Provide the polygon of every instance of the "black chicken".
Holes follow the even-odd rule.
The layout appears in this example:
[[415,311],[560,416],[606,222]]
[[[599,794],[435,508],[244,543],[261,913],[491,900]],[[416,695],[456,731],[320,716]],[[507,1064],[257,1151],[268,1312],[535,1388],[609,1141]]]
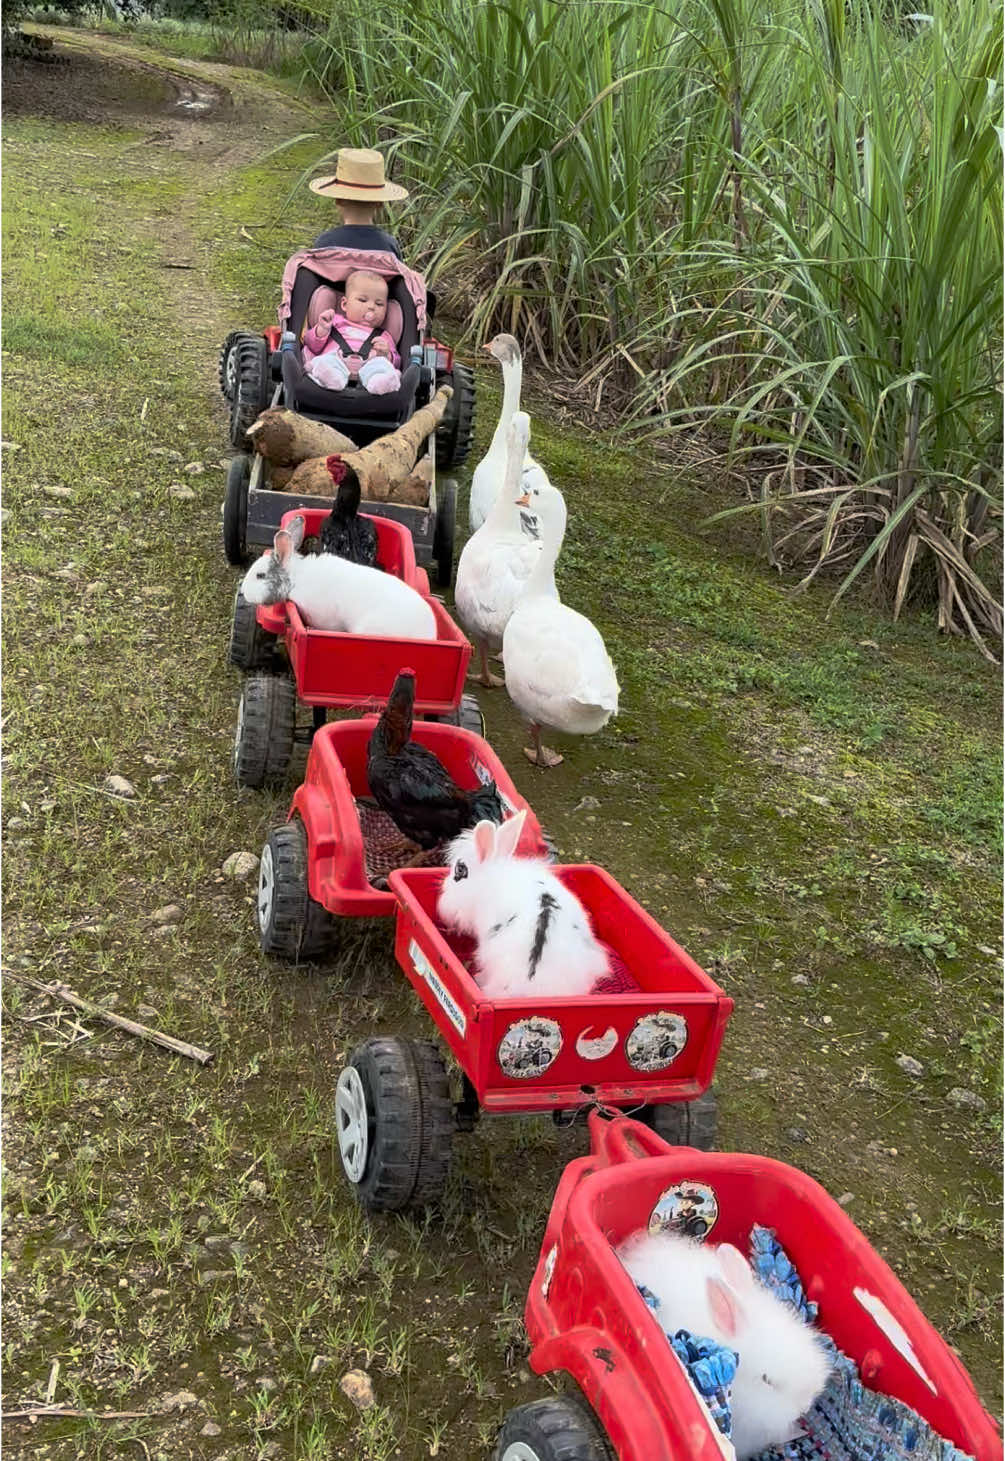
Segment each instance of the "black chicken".
[[332,513],[321,523],[320,548],[323,553],[331,553],[363,566],[377,567],[377,531],[373,521],[357,515],[361,497],[361,486],[356,472],[337,456],[330,456],[325,463],[338,488]]
[[408,668],[398,673],[386,706],[368,742],[367,771],[371,791],[380,808],[390,816],[402,833],[426,851],[484,819],[500,824],[505,814],[494,782],[471,791],[459,788],[438,758],[430,750],[411,740],[416,673]]

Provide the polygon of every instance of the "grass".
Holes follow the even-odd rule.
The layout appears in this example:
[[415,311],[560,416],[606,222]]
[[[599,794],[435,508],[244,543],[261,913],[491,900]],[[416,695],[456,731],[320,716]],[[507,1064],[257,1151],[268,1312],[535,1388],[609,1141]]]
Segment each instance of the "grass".
[[[257,952],[249,886],[225,880],[219,867],[239,847],[257,851],[286,800],[236,792],[228,768],[238,683],[223,664],[234,580],[218,549],[224,427],[215,381],[215,348],[229,329],[269,320],[281,259],[319,226],[324,205],[299,195],[276,222],[302,155],[258,155],[301,124],[270,94],[262,115],[221,119],[214,146],[139,147],[145,134],[6,114],[6,282],[38,325],[5,343],[5,556],[5,956],[11,972],[64,980],[80,992],[215,1051],[201,1070],[57,1008],[14,980],[5,981],[6,1207],[4,1377],[8,1399],[39,1399],[59,1358],[57,1402],[151,1412],[135,1422],[45,1421],[30,1435],[59,1459],[146,1449],[153,1457],[483,1455],[506,1408],[529,1398],[520,1314],[558,1172],[584,1145],[582,1129],[488,1118],[465,1142],[436,1220],[363,1218],[340,1176],[329,1105],[336,1075],[355,1043],[376,1032],[430,1033],[391,957],[387,925],[349,927],[338,958],[323,969],[272,966]],[[965,645],[935,640],[921,617],[890,626],[854,600],[830,617],[816,588],[794,601],[751,560],[745,525],[695,531],[727,487],[561,424],[534,400],[535,448],[570,501],[570,539],[559,570],[563,594],[602,623],[623,684],[623,713],[601,737],[568,749],[569,766],[554,779],[521,768],[521,728],[505,699],[486,697],[490,737],[566,855],[605,863],[738,999],[718,1072],[724,1143],[794,1160],[836,1192],[855,1192],[851,1212],[964,1358],[990,1405],[999,1406],[1000,917],[997,682]],[[100,322],[120,337],[118,363],[36,354],[37,337]],[[370,1372],[378,1405],[356,1413],[337,1382],[353,1366]],[[479,371],[479,443],[486,442],[499,400],[496,376]],[[149,914],[171,902],[183,910],[174,932],[155,936]],[[102,788],[112,771],[134,782],[136,798],[116,802]],[[961,1085],[987,1103],[983,1111],[946,1102]],[[924,1063],[916,1081],[895,1064],[903,1051]],[[248,104],[262,85],[235,74],[232,83]],[[180,278],[163,259],[197,263]],[[29,1433],[9,1427],[12,1454]],[[163,1410],[183,1390],[197,1400]]]

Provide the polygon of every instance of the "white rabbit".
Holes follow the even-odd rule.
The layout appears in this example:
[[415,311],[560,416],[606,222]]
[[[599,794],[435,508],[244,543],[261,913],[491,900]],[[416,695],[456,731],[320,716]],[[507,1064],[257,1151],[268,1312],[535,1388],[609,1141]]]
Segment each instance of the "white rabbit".
[[308,624],[318,629],[364,635],[414,639],[436,639],[436,622],[430,605],[414,588],[387,572],[353,563],[334,554],[302,555],[297,552],[304,538],[304,518],[297,516],[288,527],[275,533],[273,551],[264,553],[249,569],[239,591],[250,604],[271,604],[289,600],[295,603]]
[[484,820],[455,839],[448,850],[448,872],[440,892],[437,912],[444,923],[475,938],[477,946],[478,986],[490,998],[573,996],[588,993],[608,968],[608,955],[591,931],[588,916],[578,900],[539,858],[514,856],[527,812],[522,810],[499,826]]
[[719,1341],[735,1351],[740,1359],[732,1387],[732,1441],[740,1461],[755,1455],[768,1446],[779,1445],[799,1433],[797,1423],[825,1387],[831,1363],[815,1331],[757,1280],[739,1250],[728,1244],[712,1246],[669,1232],[650,1234],[644,1232],[627,1239],[616,1251],[635,1283],[646,1287],[660,1303],[654,1313],[662,1329],[671,1336],[681,1329]]

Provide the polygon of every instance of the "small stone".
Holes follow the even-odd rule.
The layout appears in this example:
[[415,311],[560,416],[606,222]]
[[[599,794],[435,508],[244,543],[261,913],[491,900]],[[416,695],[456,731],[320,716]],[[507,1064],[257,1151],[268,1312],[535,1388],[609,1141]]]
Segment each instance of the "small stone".
[[831,805],[830,799],[826,796],[815,794],[807,794],[807,799],[816,804],[822,806],[827,807]]
[[268,1393],[272,1393],[278,1388],[275,1380],[268,1376],[261,1376],[256,1379],[255,1383],[258,1389]]
[[924,1068],[921,1062],[909,1055],[905,1054],[899,1054],[895,1060],[895,1064],[906,1073],[914,1078],[920,1078],[924,1072]]
[[948,1103],[958,1107],[968,1107],[977,1111],[982,1111],[986,1109],[987,1103],[985,1099],[978,1094],[965,1088],[956,1087],[950,1090],[947,1096]]
[[177,935],[178,931],[178,925],[174,924],[155,925],[150,931],[152,937],[160,939],[171,937]]
[[323,1354],[316,1354],[312,1359],[309,1368],[309,1375],[317,1375],[331,1363],[331,1357]]
[[339,1382],[341,1390],[359,1409],[364,1410],[371,1408],[375,1403],[375,1399],[371,1379],[365,1371],[358,1369],[353,1369],[346,1373]]
[[198,1282],[202,1285],[221,1280],[228,1280],[233,1278],[234,1274],[233,1270],[206,1270],[198,1271]]
[[104,789],[114,796],[127,799],[135,797],[137,793],[133,784],[125,778],[117,774],[111,774],[105,778]]
[[161,925],[180,922],[182,915],[182,910],[179,905],[169,904],[154,910],[149,916],[152,923]]
[[173,498],[180,500],[194,500],[197,495],[194,490],[187,486],[177,483],[171,483],[168,488],[168,494]]
[[5,440],[1,440],[0,443],[0,449],[15,452],[22,450],[22,445],[20,444]]
[[263,1200],[267,1194],[267,1188],[265,1183],[257,1178],[248,1183],[247,1191],[249,1196],[257,1200]]
[[231,854],[224,862],[221,869],[224,875],[239,880],[245,880],[259,869],[259,858],[255,854],[244,851],[239,851]]
[[176,1410],[182,1411],[198,1403],[198,1397],[190,1391],[181,1390],[173,1394],[166,1394],[162,1399],[162,1409],[166,1414]]
[[801,1143],[808,1141],[809,1137],[807,1132],[802,1128],[795,1126],[787,1129],[786,1134],[792,1141]]
[[209,1235],[204,1240],[205,1247],[211,1251],[215,1251],[230,1250],[233,1241],[229,1235]]
[[822,1018],[822,1023],[825,1025],[831,1025],[833,1021],[832,1017],[828,1015],[824,1015]]
[[809,985],[811,981],[808,975],[802,974],[796,974],[791,977],[791,983],[795,985],[804,986]]
[[148,1004],[139,1004],[137,1011],[138,1015],[144,1019],[153,1019],[157,1018],[159,1013],[157,1009]]
[[64,486],[43,486],[42,491],[47,496],[55,498],[68,498],[72,496],[72,489]]
[[859,647],[863,647],[878,650],[880,647],[877,641],[870,639],[864,639],[858,642]]
[[88,640],[86,635],[82,633],[78,633],[71,637],[71,644],[76,647],[86,647],[88,643]]
[[854,1200],[855,1194],[851,1192],[845,1192],[838,1197],[837,1200],[838,1204],[842,1207],[846,1207]]
[[770,1072],[768,1068],[760,1067],[754,1067],[748,1073],[748,1079],[752,1081],[761,1082],[769,1078]]
[[589,795],[582,798],[573,809],[574,814],[582,811],[598,809],[602,803],[595,797]]
[[201,1429],[199,1435],[207,1437],[214,1437],[221,1434],[221,1427],[209,1419]]
[[205,467],[203,463],[199,461],[193,461],[186,464],[183,469],[187,473],[193,475],[200,474],[205,471]]
[[94,596],[103,592],[107,586],[104,581],[98,580],[85,585],[85,596]]

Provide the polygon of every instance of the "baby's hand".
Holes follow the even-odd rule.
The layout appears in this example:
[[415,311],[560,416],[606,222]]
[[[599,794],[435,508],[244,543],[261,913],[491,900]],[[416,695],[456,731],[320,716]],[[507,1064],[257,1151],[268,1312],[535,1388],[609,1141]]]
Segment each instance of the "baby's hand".
[[390,348],[387,341],[378,337],[373,343],[371,347],[371,354],[378,355],[386,358],[390,358]]
[[321,331],[330,331],[334,323],[335,313],[334,309],[330,308],[323,311],[318,317],[315,328]]

